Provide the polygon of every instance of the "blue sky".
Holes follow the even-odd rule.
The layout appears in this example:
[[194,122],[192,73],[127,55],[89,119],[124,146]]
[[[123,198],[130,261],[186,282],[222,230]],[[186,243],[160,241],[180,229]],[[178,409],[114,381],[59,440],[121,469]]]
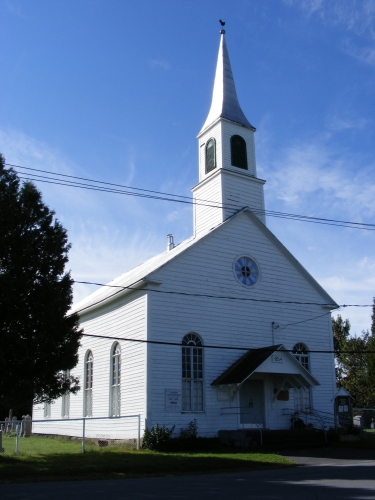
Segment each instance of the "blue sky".
[[[150,189],[188,195],[198,179],[196,137],[207,115],[210,105],[219,40],[219,18],[226,20],[227,42],[240,104],[250,122],[258,129],[255,136],[258,176],[266,180],[265,191],[266,209],[335,219],[374,223],[375,207],[375,0],[191,0],[187,2],[169,0],[0,0],[0,63],[3,75],[0,81],[0,149],[9,163]],[[184,205],[88,191],[39,183],[45,200],[67,229],[72,246],[69,265],[75,280],[101,282],[108,281],[166,248],[167,234],[172,232],[178,242],[192,235],[192,208]],[[370,304],[375,293],[375,232],[268,218],[266,224],[339,304]],[[340,313],[351,320],[353,334],[371,327],[371,309],[346,308]],[[75,302],[96,288],[76,284]]]

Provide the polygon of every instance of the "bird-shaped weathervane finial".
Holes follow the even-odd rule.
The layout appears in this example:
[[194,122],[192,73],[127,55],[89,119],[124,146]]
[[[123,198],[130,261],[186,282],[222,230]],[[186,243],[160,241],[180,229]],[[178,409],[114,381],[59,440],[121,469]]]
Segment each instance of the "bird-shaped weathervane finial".
[[[225,26],[225,22],[220,19],[219,21],[222,27],[223,28]],[[223,34],[224,34],[227,32],[223,29],[222,29],[221,29],[220,33]]]

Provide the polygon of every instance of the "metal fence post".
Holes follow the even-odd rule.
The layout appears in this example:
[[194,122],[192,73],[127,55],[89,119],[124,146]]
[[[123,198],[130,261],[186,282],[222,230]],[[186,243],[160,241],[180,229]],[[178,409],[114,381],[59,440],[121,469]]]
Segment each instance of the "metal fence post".
[[19,429],[20,425],[18,422],[16,425],[16,433],[15,450],[15,454],[18,455],[19,449]]
[[83,417],[82,434],[82,453],[85,453],[85,423],[86,419],[84,418]]
[[138,418],[138,427],[137,444],[137,450],[141,449],[140,448],[140,428],[141,416],[139,413]]
[[0,427],[0,452],[4,452],[5,451],[3,447],[2,446],[2,433],[3,435],[2,430]]

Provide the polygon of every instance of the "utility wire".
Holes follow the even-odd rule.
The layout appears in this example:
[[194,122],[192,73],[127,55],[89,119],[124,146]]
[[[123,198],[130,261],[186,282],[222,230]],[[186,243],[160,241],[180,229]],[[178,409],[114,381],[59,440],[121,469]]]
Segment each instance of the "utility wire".
[[[99,186],[85,185],[82,183],[60,180],[49,180],[53,178],[34,178],[43,176],[35,176],[33,177],[27,177],[19,176],[20,179],[59,185],[97,191],[105,192],[113,194],[119,194],[137,197],[188,204],[223,209],[223,208],[232,209],[234,208],[238,211],[245,208],[232,205],[226,206],[207,201],[206,203],[201,203],[193,200],[189,201],[169,198],[152,195],[122,191]],[[271,217],[281,218],[326,225],[356,229],[361,229],[371,231],[375,231],[375,225],[369,224],[364,224],[356,222],[342,221],[338,220],[336,224],[334,219],[322,219],[305,216],[301,216],[293,214],[286,214],[264,210],[260,210],[249,207],[253,212],[255,214],[264,214]]]
[[[292,323],[287,324],[282,326],[276,326],[275,324],[274,329],[277,330],[283,330],[289,326],[290,326],[303,323],[308,322],[321,317],[322,317],[332,313],[329,311],[325,313],[321,315],[320,315],[304,320]],[[335,309],[338,309],[342,306],[339,306]],[[334,309],[333,311],[335,311]]]
[[[65,177],[65,178],[82,180],[98,184],[99,186],[53,177],[47,177],[42,175],[25,173],[24,175],[32,175],[35,177],[21,177],[22,179],[43,182],[47,183],[98,191],[155,199],[159,200],[206,206],[214,208],[219,208],[238,209],[238,205],[229,204],[225,205],[207,200],[199,199],[194,200],[190,197],[140,188],[134,187],[70,175],[62,174],[40,169],[35,169],[28,167],[6,163],[7,166],[45,173],[55,176]],[[271,217],[288,218],[303,221],[358,229],[375,230],[375,224],[371,224],[356,222],[306,216],[266,210],[255,210],[254,208],[253,213],[264,214]],[[132,190],[134,191],[124,191],[123,188]],[[116,189],[110,186],[113,186],[120,189]]]
[[[106,339],[129,342],[147,344],[162,345],[183,347],[182,343],[176,342],[159,341],[146,339],[140,339],[109,336],[90,334],[83,333],[82,336],[102,339]],[[218,349],[233,350],[252,351],[275,352],[275,349],[267,348],[252,348],[241,346],[235,346],[203,345],[202,348],[209,349]],[[307,349],[307,353],[328,354],[371,354],[375,353],[375,351],[346,351],[324,350],[313,350]],[[287,349],[278,349],[277,352],[288,352],[293,353],[295,349]]]
[[[223,299],[243,301],[261,302],[268,303],[294,304],[297,305],[315,305],[325,307],[330,307],[334,306],[335,310],[339,307],[373,307],[373,304],[369,305],[353,304],[344,304],[340,305],[327,303],[310,302],[290,301],[263,299],[245,297],[241,297],[195,293],[151,289],[150,289],[148,291],[165,294],[171,294],[187,296],[200,297],[219,299]],[[136,282],[128,286],[113,285],[94,282],[72,280],[76,283],[94,285],[120,289],[119,291],[128,289],[131,290],[141,290],[138,288],[133,287]],[[103,299],[104,301],[113,296],[112,295]]]

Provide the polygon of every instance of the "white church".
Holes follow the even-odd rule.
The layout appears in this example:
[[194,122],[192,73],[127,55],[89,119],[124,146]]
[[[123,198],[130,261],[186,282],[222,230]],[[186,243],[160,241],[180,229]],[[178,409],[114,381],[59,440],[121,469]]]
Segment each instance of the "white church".
[[194,235],[176,246],[169,234],[167,250],[117,278],[76,305],[84,331],[79,352],[79,363],[71,373],[80,377],[81,389],[77,395],[65,396],[50,405],[36,405],[33,412],[33,419],[65,419],[140,415],[141,431],[156,424],[176,427],[176,433],[196,418],[200,436],[216,436],[219,430],[232,430],[248,428],[290,429],[292,413],[333,412],[332,398],[336,394],[334,355],[315,351],[334,351],[330,311],[338,305],[266,226],[263,188],[265,181],[257,177],[254,138],[255,129],[244,115],[238,100],[223,30],[222,29],[211,107],[206,120],[198,136],[199,165],[198,182],[192,189],[194,200]]

